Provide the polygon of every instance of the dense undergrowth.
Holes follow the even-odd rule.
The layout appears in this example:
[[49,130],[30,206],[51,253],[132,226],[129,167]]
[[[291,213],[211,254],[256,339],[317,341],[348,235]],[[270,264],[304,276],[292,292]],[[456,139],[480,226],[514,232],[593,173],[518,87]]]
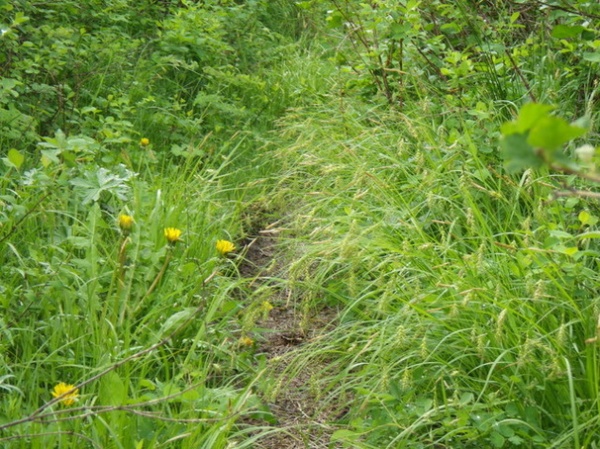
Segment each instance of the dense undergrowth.
[[17,2],[0,6],[0,140],[3,156],[0,204],[1,318],[0,441],[4,447],[215,448],[259,446],[261,434],[277,428],[266,399],[274,392],[268,365],[253,343],[262,336],[255,322],[269,310],[237,269],[244,256],[243,242],[265,210],[281,215],[290,231],[282,240],[282,258],[289,267],[281,280],[301,313],[314,315],[327,306],[341,310],[335,329],[289,356],[288,377],[310,366],[323,368],[315,380],[323,408],[334,409],[332,445],[353,448],[543,448],[600,447],[597,272],[599,211],[594,194],[599,35],[600,8],[592,2],[396,2],[310,1],[94,2],[89,5],[63,0],[49,3]]

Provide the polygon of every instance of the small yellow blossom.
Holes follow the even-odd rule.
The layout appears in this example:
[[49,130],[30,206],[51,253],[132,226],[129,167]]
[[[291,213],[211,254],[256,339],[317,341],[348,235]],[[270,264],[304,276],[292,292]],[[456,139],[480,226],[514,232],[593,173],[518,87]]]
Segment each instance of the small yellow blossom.
[[239,344],[242,346],[251,346],[255,343],[254,342],[250,337],[246,336],[239,338]]
[[120,228],[123,232],[123,233],[128,234],[131,230],[133,226],[134,220],[132,216],[125,214],[120,214],[117,221]]
[[79,395],[78,392],[79,390],[73,385],[68,384],[61,382],[55,386],[52,391],[52,395],[55,399],[61,397],[60,402],[66,406],[70,406],[74,404],[77,400]]
[[179,229],[171,227],[169,227],[164,229],[164,235],[168,242],[173,245],[178,241],[179,241],[182,233],[183,232]]
[[145,138],[141,138],[139,142],[140,146],[148,146],[150,144],[150,140],[148,138],[144,137]]
[[261,310],[265,312],[268,312],[272,310],[273,309],[273,305],[268,301],[263,301],[261,305]]
[[235,250],[235,246],[232,242],[225,240],[218,240],[216,243],[216,248],[218,252],[222,255],[226,255],[231,252]]

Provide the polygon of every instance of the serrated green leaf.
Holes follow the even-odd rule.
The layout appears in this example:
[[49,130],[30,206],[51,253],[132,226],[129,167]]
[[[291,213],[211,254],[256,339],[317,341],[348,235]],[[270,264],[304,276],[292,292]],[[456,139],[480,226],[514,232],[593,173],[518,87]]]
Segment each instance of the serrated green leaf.
[[525,441],[525,440],[517,435],[515,435],[508,438],[508,440],[509,442],[516,446],[518,446],[522,445]]
[[495,448],[502,448],[504,445],[506,441],[505,439],[500,433],[496,432],[492,432],[490,436],[490,441]]
[[46,166],[51,165],[49,164],[54,163],[59,164],[60,160],[58,157],[59,153],[60,155],[61,150],[41,150],[42,158],[42,163]]
[[80,188],[75,190],[82,199],[82,204],[85,205],[91,202],[99,201],[103,191],[115,196],[120,200],[125,201],[130,190],[127,182],[136,175],[127,170],[122,166],[117,166],[116,169],[122,171],[119,174],[111,172],[104,168],[100,168],[96,171],[88,171],[84,173],[84,177],[78,177],[69,181],[71,185]]
[[507,438],[511,437],[515,435],[515,433],[514,429],[510,426],[506,424],[498,424],[497,429],[498,432],[503,436]]

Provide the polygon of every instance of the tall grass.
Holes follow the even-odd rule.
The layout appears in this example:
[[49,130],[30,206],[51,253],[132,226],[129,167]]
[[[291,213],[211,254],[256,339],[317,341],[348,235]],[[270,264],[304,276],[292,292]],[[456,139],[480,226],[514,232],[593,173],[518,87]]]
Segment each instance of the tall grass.
[[338,400],[344,397],[350,412],[334,437],[349,447],[561,447],[594,444],[597,406],[597,358],[595,348],[585,342],[596,335],[597,305],[594,283],[593,252],[573,257],[566,232],[581,229],[578,213],[592,207],[577,200],[549,200],[556,176],[528,171],[520,177],[508,177],[492,162],[486,148],[493,148],[502,116],[486,122],[487,136],[474,129],[468,113],[455,110],[454,117],[436,117],[418,105],[401,113],[358,103],[332,100],[322,105],[300,109],[286,116],[281,126],[289,143],[278,152],[289,173],[281,182],[281,194],[285,201],[301,205],[292,218],[294,226],[290,246],[303,248],[289,268],[299,303],[309,301],[308,313],[316,313],[323,304],[342,308],[338,326],[327,337],[300,349],[287,374],[296,373],[314,361],[327,360],[328,367],[321,380],[330,407],[344,407]]
[[[9,76],[0,93],[0,143],[13,150],[3,160],[0,221],[0,306],[0,443],[5,447],[205,448],[254,447],[264,437],[282,431],[267,404],[301,371],[309,372],[315,408],[329,417],[332,445],[356,448],[598,447],[598,355],[597,246],[593,233],[599,214],[597,206],[578,197],[553,197],[555,186],[568,188],[581,182],[543,169],[507,176],[497,150],[501,124],[528,98],[561,102],[563,116],[594,118],[595,75],[587,54],[589,41],[559,42],[539,19],[564,20],[564,11],[484,4],[477,12],[466,1],[454,12],[438,1],[414,10],[400,71],[392,58],[384,68],[353,65],[348,36],[315,33],[324,17],[329,5],[277,1],[173,6],[158,3],[135,17],[119,4],[111,4],[123,25],[111,41],[113,20],[97,7],[72,15],[78,5],[21,5],[18,11],[33,20],[71,17],[59,27],[35,27],[14,13],[1,37],[10,53],[0,63]],[[257,306],[274,288],[245,277],[239,268],[245,254],[244,243],[266,214],[278,214],[284,233],[277,258],[285,262],[285,272],[270,281],[290,293],[282,307],[295,307],[305,328],[315,315],[336,310],[335,326],[283,357],[287,369],[278,379],[247,335],[259,335]],[[355,16],[381,34],[359,51],[383,52],[357,56],[362,61],[385,61],[385,35],[377,28],[397,12],[395,2],[381,2],[380,8],[362,8]],[[382,78],[397,80],[384,97],[374,86],[383,69],[393,69]],[[214,247],[219,238],[234,242],[238,250],[226,257]],[[79,389],[61,397],[55,388],[62,382]],[[443,28],[420,26],[438,13]],[[77,66],[65,65],[76,49],[81,59]],[[568,26],[579,25],[577,14],[568,11]],[[42,46],[48,29],[55,46]],[[134,219],[130,229],[123,223],[123,215]],[[489,32],[489,19],[500,31]]]

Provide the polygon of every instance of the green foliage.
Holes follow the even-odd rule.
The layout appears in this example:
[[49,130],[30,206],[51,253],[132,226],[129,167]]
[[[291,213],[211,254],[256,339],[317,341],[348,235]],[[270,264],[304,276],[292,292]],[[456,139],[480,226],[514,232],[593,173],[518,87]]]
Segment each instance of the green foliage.
[[[546,448],[598,446],[598,270],[600,211],[594,201],[598,166],[596,120],[599,6],[583,0],[568,2],[312,1],[111,1],[89,3],[62,0],[48,3],[16,2],[0,5],[0,143],[3,149],[0,167],[0,309],[0,441],[4,447],[253,448],[274,432],[286,433],[268,402],[309,369],[319,422],[302,430],[326,429],[330,445],[352,448]],[[281,372],[273,372],[264,350],[259,322],[269,314],[264,299],[280,293],[303,325],[336,314],[335,325],[305,339],[298,349],[281,355]],[[267,214],[277,210],[282,252],[275,257],[287,266],[263,284],[241,269],[247,236]],[[72,405],[51,394],[59,381],[78,386],[77,401]],[[239,250],[224,258],[214,246],[219,238],[234,241]]]
[[[0,411],[2,447],[226,447],[235,421],[259,408],[267,418],[270,413],[252,389],[259,376],[253,357],[238,346],[243,305],[237,298],[251,282],[236,271],[243,255],[221,258],[214,245],[225,237],[241,245],[248,231],[242,215],[246,207],[262,198],[266,187],[254,180],[271,172],[270,160],[255,150],[267,147],[255,137],[268,130],[280,111],[288,107],[287,86],[268,83],[272,67],[294,60],[298,44],[262,23],[274,15],[289,16],[293,13],[268,2],[140,2],[103,2],[86,5],[63,0],[49,4],[24,2],[2,5],[1,27],[0,142],[3,148],[0,189],[0,262],[4,268],[0,286],[2,369]],[[51,390],[61,382],[80,386],[76,404],[52,401]],[[181,231],[181,241],[167,242],[164,229],[171,226]]]
[[503,144],[503,155],[507,171],[513,173],[530,167],[539,168],[545,163],[549,164],[558,163],[569,165],[569,159],[562,149],[563,145],[572,140],[583,135],[586,131],[584,127],[571,125],[563,119],[549,114],[554,109],[548,105],[530,103],[522,107],[516,120],[505,124],[502,128],[504,137]]
[[[367,61],[369,48],[383,49],[384,32],[394,20],[389,11],[407,7],[379,1],[376,8],[366,4],[336,2],[329,17],[333,27],[348,27],[347,41],[357,38],[353,48],[340,44],[334,63],[351,67],[334,82],[345,94],[342,100],[297,110],[282,123],[289,143],[279,153],[289,177],[283,182],[285,203],[301,204],[292,235],[305,235],[289,271],[297,301],[315,312],[325,304],[342,310],[337,329],[300,351],[287,370],[289,376],[324,358],[331,369],[319,384],[332,408],[342,400],[349,410],[331,438],[344,447],[374,448],[429,447],[591,447],[598,442],[595,434],[597,410],[597,353],[596,224],[597,207],[586,199],[596,194],[577,189],[594,180],[597,157],[593,146],[570,146],[583,135],[593,143],[594,109],[590,106],[595,90],[589,88],[587,68],[555,48],[556,40],[540,22],[542,16],[561,22],[575,22],[594,10],[524,9],[508,11],[497,5],[463,6],[435,16],[439,21],[404,42],[404,65],[403,84],[394,83],[392,110],[380,100],[388,100],[380,72],[363,71],[356,61]],[[426,54],[439,70],[427,63],[417,49],[434,40],[439,26],[442,45]],[[561,110],[536,102],[514,107],[528,96],[548,101],[561,92]],[[572,62],[573,83],[549,75]],[[422,18],[440,5],[430,2],[415,9]],[[371,88],[368,96],[355,94],[358,81]],[[502,155],[507,172],[523,174],[518,178],[507,176],[495,155]],[[385,51],[372,56],[385,69]],[[361,30],[367,30],[368,45],[361,45]],[[544,58],[548,66],[534,68]],[[508,124],[514,108],[520,111]]]

